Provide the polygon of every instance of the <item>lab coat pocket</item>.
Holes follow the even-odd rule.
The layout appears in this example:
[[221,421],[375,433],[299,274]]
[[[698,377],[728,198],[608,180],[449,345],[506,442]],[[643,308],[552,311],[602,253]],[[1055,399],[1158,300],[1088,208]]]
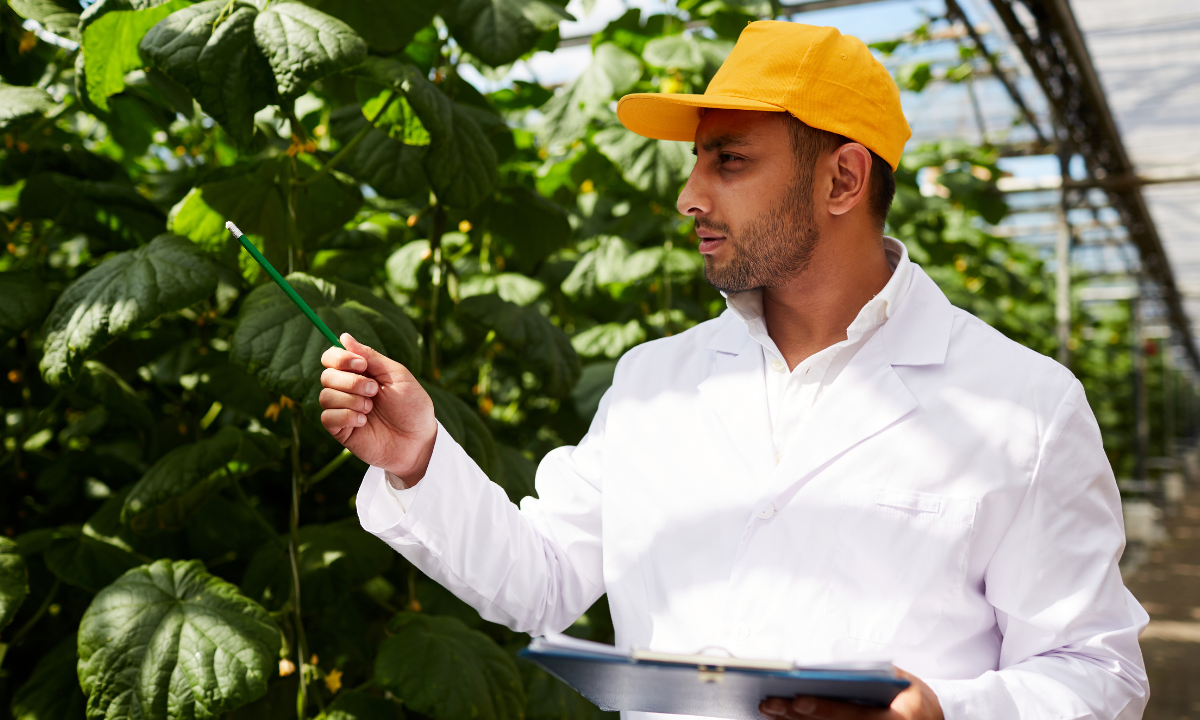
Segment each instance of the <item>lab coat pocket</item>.
[[924,640],[934,628],[949,600],[961,591],[965,576],[968,547],[977,505],[977,501],[893,488],[861,487],[848,489],[844,499],[845,522],[838,522],[838,543],[831,573],[831,611],[845,616],[847,636],[880,644],[915,645]]

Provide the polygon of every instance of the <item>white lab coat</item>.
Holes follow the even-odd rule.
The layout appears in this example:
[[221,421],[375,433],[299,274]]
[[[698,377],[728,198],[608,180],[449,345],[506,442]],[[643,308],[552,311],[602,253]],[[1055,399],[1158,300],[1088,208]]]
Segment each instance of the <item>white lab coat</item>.
[[817,662],[886,658],[931,684],[948,718],[1138,718],[1149,694],[1137,637],[1149,618],[1123,585],[1117,566],[1124,544],[1120,497],[1081,385],[1056,362],[1018,345],[967,313],[953,307],[925,273],[914,265],[910,287],[889,318],[821,391],[803,427],[777,463],[769,426],[762,350],[732,313],[627,352],[584,440],[546,455],[537,472],[538,499],[526,498],[518,511],[440,426],[430,467],[406,514],[387,493],[383,470],[369,470],[357,499],[362,525],[491,620],[534,635],[567,628],[604,592],[608,594],[618,645],[684,652],[717,645],[739,656]]

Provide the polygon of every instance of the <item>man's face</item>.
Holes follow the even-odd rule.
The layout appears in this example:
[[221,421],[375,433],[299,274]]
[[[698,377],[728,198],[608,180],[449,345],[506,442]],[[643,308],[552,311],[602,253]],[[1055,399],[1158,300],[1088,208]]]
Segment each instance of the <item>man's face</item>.
[[780,113],[709,109],[697,129],[695,147],[697,162],[677,203],[679,212],[695,217],[695,229],[701,240],[699,250],[705,257],[705,279],[718,290],[733,293],[764,287],[775,287],[795,278],[808,264],[817,243],[818,231],[814,218],[812,168],[799,168],[785,117]]

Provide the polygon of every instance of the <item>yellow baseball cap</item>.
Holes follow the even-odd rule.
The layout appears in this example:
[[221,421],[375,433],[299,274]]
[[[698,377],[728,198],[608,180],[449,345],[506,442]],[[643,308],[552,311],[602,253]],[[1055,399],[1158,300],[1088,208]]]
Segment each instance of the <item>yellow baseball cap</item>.
[[809,126],[845,136],[875,152],[895,170],[911,131],[902,110],[899,91],[891,76],[860,39],[843,35],[835,28],[813,26],[781,21],[758,21],[746,25],[735,46],[702,95],[690,94],[642,93],[628,95],[620,99],[616,113],[624,126],[634,133],[656,139],[693,142],[700,119],[700,108],[735,109],[790,113]]

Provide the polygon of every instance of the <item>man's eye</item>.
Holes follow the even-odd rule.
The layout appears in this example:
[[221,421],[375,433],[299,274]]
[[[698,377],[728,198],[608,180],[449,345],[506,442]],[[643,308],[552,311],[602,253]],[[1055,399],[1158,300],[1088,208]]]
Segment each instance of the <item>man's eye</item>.
[[719,161],[721,164],[742,159],[736,156],[726,153],[721,153],[719,156]]

